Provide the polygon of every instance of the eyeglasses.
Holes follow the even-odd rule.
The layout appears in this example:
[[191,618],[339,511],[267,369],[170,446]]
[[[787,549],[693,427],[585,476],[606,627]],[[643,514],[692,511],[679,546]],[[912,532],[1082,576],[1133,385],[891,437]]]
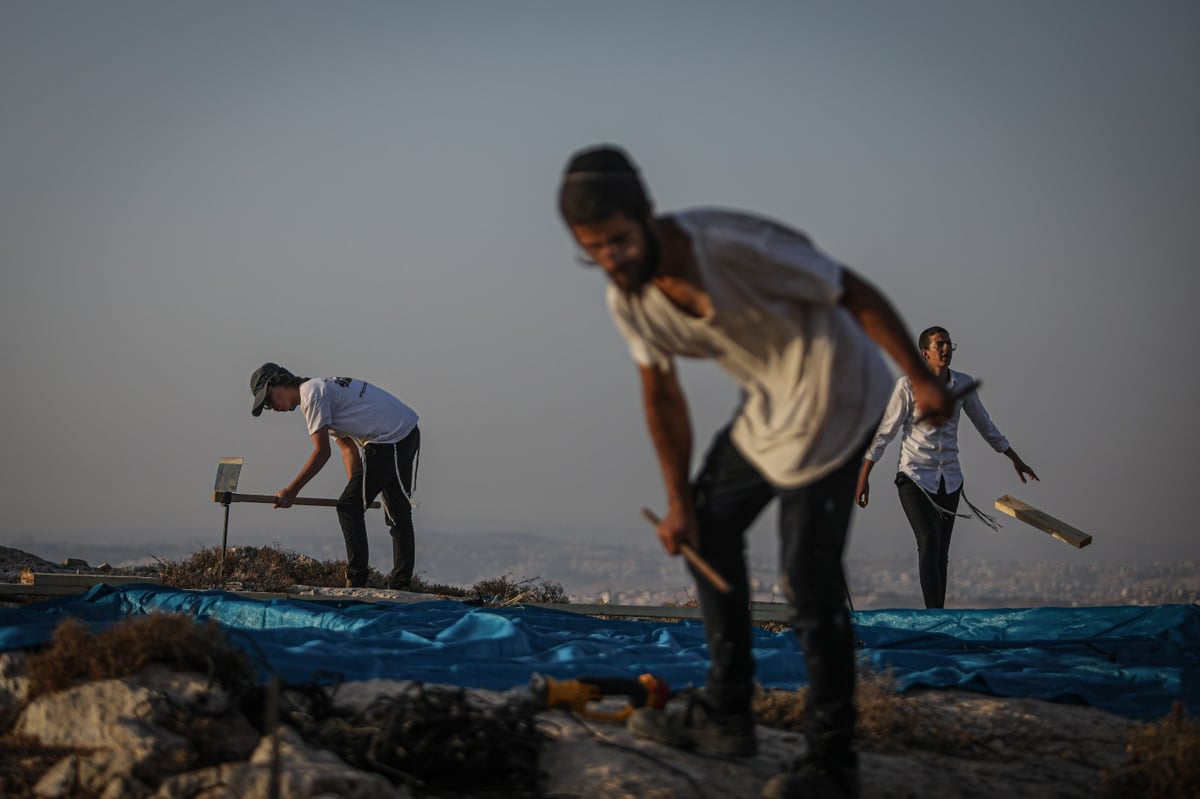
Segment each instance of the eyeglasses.
[[951,352],[957,350],[958,345],[946,340],[939,341],[933,342],[927,346],[927,349],[942,349],[949,348]]
[[632,231],[625,231],[600,241],[592,242],[586,245],[578,245],[579,249],[576,255],[576,259],[580,264],[588,266],[599,266],[603,258],[626,258],[637,254],[639,250],[639,244],[635,239]]

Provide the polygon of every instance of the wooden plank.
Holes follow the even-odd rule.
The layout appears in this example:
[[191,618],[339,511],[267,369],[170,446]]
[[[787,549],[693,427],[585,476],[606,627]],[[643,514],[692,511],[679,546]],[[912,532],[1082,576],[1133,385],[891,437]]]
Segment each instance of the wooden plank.
[[107,575],[33,572],[28,574],[22,573],[20,577],[22,584],[44,586],[50,585],[59,586],[91,587],[97,584],[106,584],[111,585],[136,583],[161,584],[161,578],[129,575]]
[[1005,495],[995,501],[996,509],[1045,532],[1056,538],[1077,548],[1088,546],[1092,541],[1092,536],[1040,510],[1009,495]]
[[[597,604],[517,603],[508,607],[536,606],[590,616],[606,616],[616,618],[681,620],[699,620],[702,614],[698,607]],[[80,582],[72,584],[56,581],[38,581],[36,585],[0,583],[0,601],[5,597],[55,597],[82,594],[95,584],[116,584],[118,576],[38,574],[39,577],[75,577]],[[462,598],[428,594],[395,596],[354,596],[348,592],[359,589],[347,589],[347,594],[306,594],[274,592],[232,591],[228,593],[256,600],[286,599],[324,604],[352,602],[388,602],[411,603],[435,600],[467,601]],[[789,607],[783,603],[751,602],[751,617],[754,622],[787,622],[790,617]],[[151,578],[125,578],[131,581],[162,582]]]
[[8,598],[24,598],[37,599],[84,594],[87,589],[79,586],[41,586],[6,583],[0,583],[0,600]]
[[[264,504],[274,504],[276,497],[272,495],[264,495],[229,493],[228,498],[230,502],[244,502]],[[338,503],[337,499],[321,498],[298,497],[292,501],[294,506],[311,506],[334,507]],[[226,502],[226,493],[214,491],[212,495],[212,502],[222,503]],[[375,501],[368,507],[373,508],[382,507],[379,501]]]

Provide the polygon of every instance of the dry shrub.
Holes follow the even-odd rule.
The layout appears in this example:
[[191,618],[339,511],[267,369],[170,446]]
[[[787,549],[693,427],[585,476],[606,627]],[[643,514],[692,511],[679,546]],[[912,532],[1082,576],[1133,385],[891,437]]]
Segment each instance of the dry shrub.
[[901,695],[896,688],[894,676],[890,671],[886,673],[868,672],[860,674],[856,694],[859,735],[875,749],[895,751],[914,748],[946,753],[964,753],[979,750],[991,740],[991,736],[983,737],[965,727],[952,724],[944,713],[939,713],[918,698]]
[[[161,578],[164,584],[182,589],[202,589],[235,585],[241,591],[283,592],[296,585],[320,587],[345,587],[345,560],[322,561],[290,551],[269,547],[235,547],[226,551],[223,568],[220,548],[201,549],[182,561],[161,561]],[[520,602],[562,603],[569,601],[561,584],[547,581],[537,583],[535,578],[515,579],[508,575],[479,582],[468,588],[429,582],[415,574],[408,591],[451,597],[476,598],[487,604],[508,604]],[[387,577],[371,567],[367,582],[368,587],[386,589]]]
[[807,718],[806,709],[807,688],[793,690],[777,689],[756,690],[752,704],[753,713],[757,722],[766,726],[792,732],[802,732]]
[[201,626],[192,617],[182,614],[155,613],[151,615],[127,618],[97,634],[93,633],[79,620],[70,617],[57,626],[50,647],[29,656],[27,667],[29,683],[26,701],[91,680],[121,678],[136,674],[149,664],[160,664],[177,671],[204,674],[218,681],[235,695],[243,695],[254,683],[253,672],[244,654],[229,644],[215,620]]
[[[893,675],[859,669],[855,700],[857,716],[856,737],[862,750],[881,752],[917,750],[973,759],[1012,759],[1024,752],[1045,756],[1050,753],[1067,760],[1085,763],[1084,755],[1062,747],[1061,733],[1047,729],[1035,719],[1022,717],[982,719],[970,716],[956,716],[917,696],[903,696],[897,693]],[[1117,769],[1103,769],[1102,796],[1112,799],[1134,796],[1150,799],[1200,799],[1200,723],[1185,718],[1178,702],[1169,716],[1159,721],[1134,727],[1129,739],[1126,761]],[[807,690],[758,690],[752,707],[759,723],[793,732],[805,731]]]
[[[913,721],[903,706],[903,700],[897,695],[892,674],[882,675],[873,671],[860,669],[857,675],[855,702],[857,713],[857,735],[864,740],[886,740]],[[757,690],[753,702],[753,711],[759,723],[786,731],[803,732],[807,718],[806,704],[807,687],[794,690],[775,689]]]
[[[237,547],[228,549],[225,554],[223,567],[221,549],[213,547],[199,550],[184,560],[161,562],[161,577],[164,583],[177,588],[194,589],[218,587],[237,582],[244,590],[263,591],[283,591],[294,585],[323,586],[345,586],[345,561],[320,561],[291,551],[268,547]],[[378,572],[371,571],[372,584],[382,587],[384,580]]]
[[[982,733],[955,722],[950,717],[916,698],[902,696],[897,691],[893,674],[860,669],[857,676],[855,703],[857,713],[856,736],[863,748],[874,751],[900,751],[917,749],[961,756],[986,754],[995,738],[1034,742],[1041,738],[1032,730],[1007,730]],[[806,707],[807,689],[756,691],[753,708],[758,723],[793,732],[803,732],[807,718]]]
[[416,593],[434,594],[439,596],[458,597],[469,597],[473,594],[469,589],[458,586],[428,582],[420,575],[414,575],[409,591]]
[[332,710],[332,703],[314,695],[315,707],[330,708],[329,712],[298,712],[288,719],[308,741],[335,753],[355,767],[380,773],[395,783],[431,790],[435,796],[448,789],[469,789],[471,796],[520,797],[542,796],[536,789],[540,748],[546,736],[538,730],[536,715],[538,708],[521,695],[499,705],[475,700],[465,688],[412,682],[395,694],[380,696],[360,710]]
[[1181,703],[1175,702],[1170,715],[1160,720],[1135,727],[1129,735],[1125,761],[1116,769],[1104,769],[1102,781],[1103,793],[1106,797],[1138,796],[1147,799],[1195,799],[1200,796],[1200,724],[1185,717]]
[[536,578],[525,578],[519,581],[514,581],[511,573],[499,578],[477,582],[472,589],[478,597],[488,603],[511,604],[526,602],[557,604],[565,603],[567,599],[562,585],[556,582],[545,581],[535,585]]

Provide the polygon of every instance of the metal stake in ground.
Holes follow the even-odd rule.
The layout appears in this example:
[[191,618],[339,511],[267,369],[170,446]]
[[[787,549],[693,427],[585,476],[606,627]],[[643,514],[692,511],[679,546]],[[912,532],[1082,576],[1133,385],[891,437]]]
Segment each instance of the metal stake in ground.
[[214,499],[220,494],[220,500],[225,509],[221,557],[219,569],[219,577],[223,578],[227,542],[230,506],[233,494],[237,487],[244,459],[240,457],[234,458],[220,458],[214,488]]
[[[213,501],[221,503],[225,509],[219,576],[223,578],[226,555],[230,507],[233,502],[245,502],[263,504],[274,504],[277,498],[273,495],[243,494],[236,493],[244,458],[220,458],[212,497]],[[324,498],[298,497],[291,503],[296,506],[336,507],[338,499]],[[378,500],[367,506],[372,509],[381,507]]]

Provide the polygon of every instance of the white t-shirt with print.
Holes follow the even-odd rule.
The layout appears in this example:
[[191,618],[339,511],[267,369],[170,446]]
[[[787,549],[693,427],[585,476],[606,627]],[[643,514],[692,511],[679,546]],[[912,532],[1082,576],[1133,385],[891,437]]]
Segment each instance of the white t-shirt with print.
[[415,411],[391,394],[373,385],[357,379],[335,377],[308,379],[300,385],[300,407],[306,420],[310,436],[324,427],[328,427],[332,436],[338,438],[349,436],[357,441],[359,445],[396,443],[408,436],[418,424],[418,416]]
[[702,286],[711,299],[713,311],[701,320],[681,311],[651,283],[639,294],[629,296],[611,284],[608,290],[609,308],[638,365],[666,368],[674,356],[714,359],[743,389],[743,403],[732,427],[732,440],[740,452],[771,482],[782,487],[798,487],[819,479],[843,464],[875,429],[889,397],[892,379],[879,350],[840,302],[842,267],[815,248],[805,236],[773,221],[733,211],[698,208],[670,216],[690,238]]

